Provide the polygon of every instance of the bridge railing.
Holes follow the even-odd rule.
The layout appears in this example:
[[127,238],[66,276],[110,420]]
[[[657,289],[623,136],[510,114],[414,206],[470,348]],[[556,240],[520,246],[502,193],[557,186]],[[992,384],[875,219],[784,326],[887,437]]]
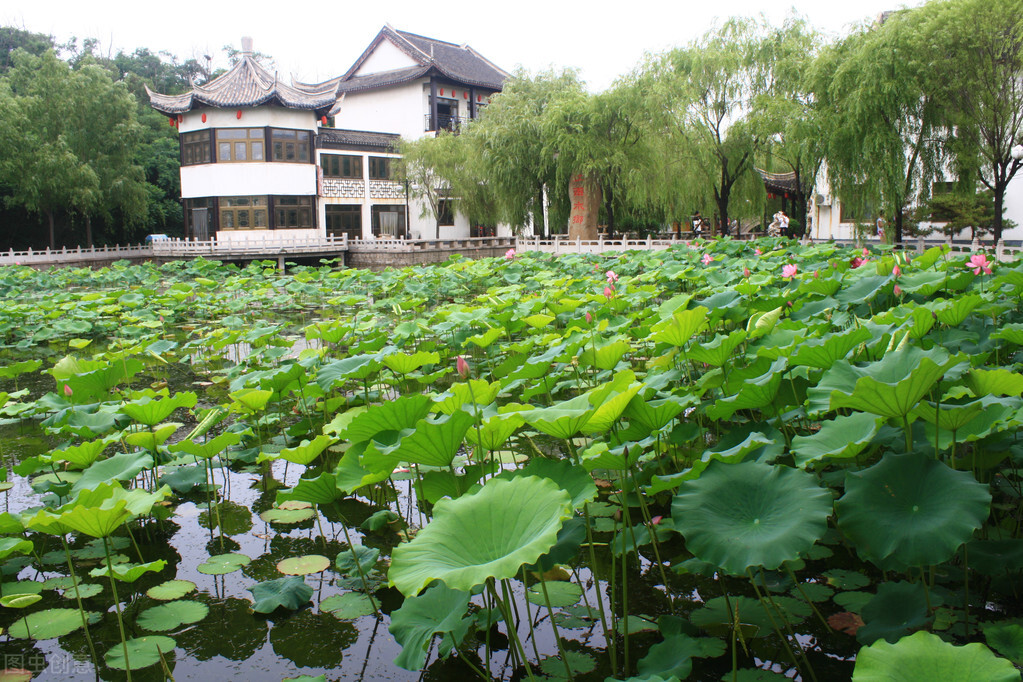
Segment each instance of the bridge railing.
[[149,258],[154,254],[151,247],[147,245],[115,245],[115,246],[63,248],[56,250],[35,250],[15,251],[11,249],[5,252],[0,252],[0,265],[30,265],[75,263],[79,262],[84,264],[100,261],[108,262],[120,259]]
[[170,239],[153,241],[153,255],[160,257],[205,256],[258,255],[274,256],[290,253],[313,252],[339,252],[347,250],[349,243],[347,235],[340,236],[296,237],[275,235],[256,238],[247,237],[216,240]]

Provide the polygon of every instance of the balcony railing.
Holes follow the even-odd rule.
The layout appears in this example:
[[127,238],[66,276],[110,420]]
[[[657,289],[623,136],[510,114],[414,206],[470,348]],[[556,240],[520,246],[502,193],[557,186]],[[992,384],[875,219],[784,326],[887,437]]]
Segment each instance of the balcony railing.
[[457,134],[471,119],[468,117],[438,114],[436,124],[434,124],[433,118],[430,114],[426,114],[424,118],[425,131],[435,131],[446,130]]

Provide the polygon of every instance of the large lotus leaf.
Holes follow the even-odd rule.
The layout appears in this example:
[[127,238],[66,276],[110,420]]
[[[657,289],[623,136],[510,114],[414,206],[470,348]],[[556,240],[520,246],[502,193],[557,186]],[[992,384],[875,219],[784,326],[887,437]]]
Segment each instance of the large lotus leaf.
[[340,619],[350,620],[376,613],[373,603],[368,595],[357,592],[348,592],[339,595],[335,595],[320,602],[319,607],[321,613],[328,612]]
[[197,402],[196,393],[184,392],[164,399],[154,399],[146,396],[122,405],[120,409],[136,422],[151,427],[161,423],[177,409],[182,407],[193,408]]
[[[397,446],[383,450],[388,457],[394,457],[401,461],[431,466],[444,467],[449,466],[462,445],[466,432],[474,422],[473,416],[460,410],[448,415],[442,416],[436,419],[422,419],[417,422],[414,431],[401,439]],[[365,465],[374,468],[372,461],[364,459]]]
[[1013,396],[1020,396],[1023,392],[1023,374],[1004,368],[997,368],[992,370],[978,369],[972,369],[964,377],[965,383],[975,395],[980,396],[990,395]]
[[990,623],[983,626],[985,638],[989,646],[1018,665],[1023,663],[1023,626],[1015,623]]
[[[111,647],[104,656],[105,662],[108,667],[119,670],[139,669],[151,666],[160,662],[161,658],[167,660],[177,645],[174,639],[163,636],[150,635],[128,639],[123,645],[117,644]],[[127,647],[128,656],[126,662],[124,652]]]
[[988,517],[991,495],[987,487],[979,483],[970,472],[957,472],[937,460],[920,454],[887,455],[879,462],[864,470],[847,474],[845,493],[836,503],[839,528],[852,540],[861,556],[881,566],[889,557],[904,565],[921,566],[940,564],[950,558],[956,551]]
[[[81,613],[77,609],[55,608],[31,613],[26,616],[18,618],[7,630],[7,634],[11,637],[22,639],[29,638],[40,640],[57,638],[68,634],[82,627],[83,622]],[[87,621],[93,623],[99,621],[99,613],[87,612]]]
[[468,592],[452,589],[442,583],[438,583],[420,595],[407,598],[399,609],[391,613],[391,622],[388,629],[402,647],[402,651],[394,661],[397,666],[407,670],[420,670],[425,664],[429,644],[435,634],[450,634],[456,645],[460,643],[473,619],[465,616],[470,597]]
[[797,436],[792,439],[791,450],[796,466],[802,468],[826,458],[836,459],[856,457],[863,449],[869,445],[879,429],[881,420],[875,415],[864,412],[856,412],[846,416],[841,416],[821,423],[820,431],[810,436]]
[[958,296],[951,300],[944,301],[943,303],[935,302],[932,304],[932,308],[939,321],[951,327],[957,326],[963,322],[969,314],[983,302],[983,298],[978,294],[970,294],[972,295]]
[[335,565],[338,571],[343,575],[355,576],[361,573],[365,574],[374,569],[380,552],[379,548],[369,548],[362,545],[353,545],[348,549],[340,552],[335,559]]
[[360,380],[365,379],[377,371],[383,366],[378,354],[364,354],[350,357],[331,362],[321,367],[317,373],[316,382],[324,391],[328,391],[336,387],[341,386],[347,381],[353,379]]
[[929,624],[930,618],[925,587],[919,583],[897,582],[886,582],[879,586],[876,595],[861,609],[860,614],[865,624],[856,631],[856,640],[865,645],[882,638],[893,644],[907,634],[925,627]]
[[758,409],[774,403],[787,363],[786,357],[780,357],[772,362],[765,358],[744,370],[733,370],[735,381],[730,376],[725,388],[728,393],[737,388],[737,392],[719,400],[706,410],[707,416],[715,420],[729,419],[739,409]]
[[0,559],[4,559],[14,553],[25,554],[32,553],[34,547],[31,541],[18,537],[2,537],[0,540]]
[[166,581],[147,590],[146,595],[153,599],[163,601],[175,600],[196,589],[195,583],[185,580],[175,579]]
[[84,471],[81,477],[74,485],[71,491],[73,495],[82,490],[93,488],[100,484],[111,480],[126,481],[132,480],[144,469],[152,467],[154,462],[153,458],[150,454],[143,452],[131,452],[118,454],[104,460],[95,462]]
[[65,364],[69,357],[57,363],[51,371],[60,389],[64,384],[71,388],[73,393],[70,401],[79,404],[98,402],[108,399],[111,389],[120,383],[128,381],[145,366],[137,358],[128,358],[118,362],[74,360],[69,364]]
[[908,414],[947,371],[966,360],[959,356],[950,357],[938,347],[926,352],[912,345],[886,354],[882,360],[862,368],[838,361],[822,378],[818,388],[830,391],[830,410],[846,407],[890,418],[901,418]]
[[858,652],[852,678],[854,682],[933,682],[937,680],[944,682],[1011,682],[1020,680],[1020,674],[1010,661],[996,657],[987,647],[979,643],[955,646],[930,633],[920,631],[893,644],[880,640]]
[[678,396],[672,395],[660,400],[645,400],[640,396],[635,396],[631,399],[622,416],[629,420],[630,424],[639,424],[647,431],[652,432],[663,428],[688,407],[695,405],[699,401],[694,395]]
[[698,306],[692,309],[674,313],[671,318],[665,319],[651,327],[651,337],[654,341],[667,343],[677,347],[682,347],[696,334],[706,328],[707,324],[708,309],[702,306]]
[[369,448],[367,443],[359,443],[347,450],[335,470],[336,485],[341,490],[347,493],[351,493],[362,487],[382,481],[390,477],[392,470],[386,469],[374,471],[364,466],[361,461],[361,455]]
[[861,303],[869,303],[891,279],[891,275],[881,276],[873,276],[868,275],[861,276],[853,283],[837,293],[836,297],[841,303],[857,305]]
[[522,476],[537,476],[551,480],[560,488],[570,494],[573,508],[577,509],[587,502],[591,501],[597,494],[597,489],[593,479],[581,465],[575,465],[567,460],[556,460],[541,458],[534,458],[522,468],[504,471],[497,477],[506,479],[510,479]]
[[77,505],[69,509],[65,509],[60,515],[60,523],[65,525],[75,530],[97,538],[105,537],[109,535],[122,524],[129,520],[132,515],[126,508],[127,504],[125,500],[120,500],[113,506],[108,508],[88,507]]
[[[418,369],[424,365],[431,364],[436,364],[440,362],[440,357],[439,353],[431,351],[419,351],[410,355],[399,352],[394,352],[383,357],[383,364],[393,371],[403,375],[407,374]],[[501,330],[493,330],[499,334]]]
[[293,448],[284,448],[279,453],[279,458],[290,462],[302,465],[308,465],[314,460],[329,446],[336,440],[326,435],[318,435],[312,441],[302,440],[299,445]]
[[591,366],[601,370],[609,370],[614,368],[625,354],[632,351],[631,344],[624,340],[619,340],[596,346],[588,345],[579,351],[578,360],[581,366]]
[[454,589],[469,590],[491,577],[502,579],[515,576],[521,565],[534,562],[554,545],[563,521],[571,515],[571,497],[551,480],[531,475],[508,480],[493,478],[477,493],[452,500],[441,500],[435,507],[433,521],[417,534],[412,542],[399,545],[394,551],[388,576],[390,583],[407,596],[415,595],[436,578]]
[[[88,508],[97,507],[104,509],[113,508],[119,501],[125,501],[126,510],[136,517],[146,515],[150,513],[152,506],[168,498],[171,494],[171,490],[168,486],[164,486],[152,493],[136,488],[125,490],[117,480],[99,484],[94,488],[80,491],[74,502],[75,505],[81,505]],[[67,510],[67,506],[58,511]]]
[[704,344],[693,344],[687,354],[687,359],[694,362],[702,362],[716,367],[720,367],[730,360],[733,351],[747,338],[747,331],[740,329],[732,332],[728,335],[716,335],[711,342]]
[[799,345],[795,352],[790,356],[790,366],[808,366],[820,369],[828,369],[838,360],[845,358],[853,349],[872,338],[870,333],[865,327],[857,327],[844,333],[838,334],[830,334],[822,338],[808,339]]
[[532,407],[513,403],[496,408],[496,412],[488,415],[485,412],[483,420],[478,429],[474,427],[469,429],[465,435],[467,441],[489,451],[499,450],[516,430],[526,422],[521,413]]
[[595,409],[580,430],[589,433],[600,433],[610,430],[624,412],[632,400],[644,387],[642,383],[636,382],[634,374],[630,369],[616,374],[612,381],[606,383],[587,393],[586,396]]
[[354,417],[345,429],[338,431],[337,435],[353,443],[371,440],[381,432],[396,431],[413,427],[416,422],[426,416],[430,410],[430,398],[417,393],[400,397],[396,400],[374,405]]
[[126,434],[124,437],[125,442],[139,448],[150,451],[154,451],[168,440],[182,424],[175,422],[169,422],[152,431],[148,430],[141,430]]
[[923,401],[912,411],[913,415],[943,430],[959,430],[978,415],[984,408],[983,402],[979,399],[963,404],[952,404],[946,403],[938,404],[931,401]]
[[246,388],[230,393],[229,396],[234,403],[232,405],[233,410],[237,406],[241,406],[241,409],[253,413],[257,413],[263,410],[273,395],[273,391],[267,390]]
[[112,574],[115,579],[122,582],[133,583],[146,573],[151,572],[160,572],[165,568],[167,561],[161,559],[141,564],[127,563],[117,563],[110,565],[105,565],[92,569],[89,574],[93,577],[105,577]]
[[686,679],[692,670],[693,658],[720,655],[706,645],[704,640],[697,639],[684,634],[680,633],[668,636],[661,642],[652,646],[646,656],[637,662],[637,671],[645,680],[653,676],[659,676],[664,679],[676,678],[680,680]]
[[1003,325],[996,331],[991,333],[990,337],[994,339],[1004,339],[1015,345],[1023,345],[1023,324],[1007,324]]
[[183,452],[201,459],[209,459],[215,456],[227,448],[240,442],[241,438],[240,434],[232,432],[225,432],[210,440],[201,443],[197,443],[187,439],[171,445],[167,448],[172,452]]
[[50,461],[61,462],[66,462],[73,467],[84,469],[96,461],[101,453],[110,443],[105,438],[82,443],[78,445],[66,447],[60,450],[50,452]]
[[532,586],[526,591],[526,597],[529,602],[541,606],[546,606],[549,601],[551,608],[564,608],[578,603],[582,596],[583,590],[577,583],[559,580],[546,580]]
[[322,572],[328,568],[331,562],[327,557],[320,555],[305,555],[297,557],[292,557],[283,560],[277,563],[277,568],[282,574],[299,576]]
[[236,553],[227,553],[229,554],[215,555],[210,557],[203,563],[195,567],[198,572],[209,575],[221,575],[233,572],[241,569],[242,567],[251,563],[251,559],[247,556]]
[[308,602],[313,592],[313,588],[305,583],[303,578],[299,576],[287,576],[282,578],[262,582],[246,589],[253,594],[254,601],[253,610],[260,613],[270,613],[279,607],[283,607],[293,610]]
[[651,493],[656,493],[677,488],[684,481],[698,479],[713,461],[736,463],[743,461],[746,457],[760,449],[774,444],[775,440],[761,432],[750,432],[744,439],[734,442],[743,435],[738,430],[734,430],[713,448],[704,451],[700,459],[694,461],[690,468],[678,473],[665,475],[655,475],[649,488]]
[[147,609],[140,614],[136,622],[141,628],[152,631],[166,631],[175,629],[184,624],[194,623],[200,621],[206,617],[209,610],[207,605],[200,602],[188,600],[176,600]]
[[832,511],[832,499],[829,491],[818,486],[816,478],[799,470],[753,462],[730,464],[712,462],[698,479],[684,482],[672,501],[672,518],[676,528],[685,536],[688,550],[698,558],[721,567],[732,574],[743,574],[749,567],[778,568],[784,562],[798,559],[800,554],[808,551],[827,529],[827,519]]
[[296,500],[318,505],[328,504],[344,496],[344,492],[338,489],[335,475],[330,473],[324,473],[314,479],[300,478],[294,488],[286,491],[278,491],[276,501],[278,505],[287,500]]
[[470,379],[455,383],[449,389],[435,404],[435,409],[444,414],[452,414],[458,410],[465,409],[469,411],[473,410],[472,406],[486,406],[494,402],[502,390],[502,382],[495,382],[491,383],[480,379]]
[[588,397],[584,394],[570,400],[557,403],[549,407],[536,409],[523,413],[524,420],[533,427],[555,438],[568,439],[576,435],[587,423],[596,410],[591,404]]

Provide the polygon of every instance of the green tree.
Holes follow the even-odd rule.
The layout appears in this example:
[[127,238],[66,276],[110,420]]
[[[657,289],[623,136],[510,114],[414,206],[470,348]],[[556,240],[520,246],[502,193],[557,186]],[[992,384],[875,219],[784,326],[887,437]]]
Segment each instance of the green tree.
[[974,172],[993,197],[992,233],[996,243],[1001,240],[1004,224],[1004,197],[1007,186],[1023,165],[1023,161],[1012,158],[1011,150],[1016,145],[1023,144],[1023,0],[952,0],[931,3],[916,11],[929,47],[935,52],[932,65],[938,76],[935,82],[935,96],[949,105],[952,124],[963,133],[958,136],[959,166],[964,170]]
[[938,75],[917,14],[908,9],[890,14],[882,23],[860,29],[822,54],[815,64],[815,96],[819,99],[829,132],[827,143],[827,164],[832,188],[843,200],[856,196],[877,202],[892,218],[895,242],[902,242],[906,217],[911,208],[928,189],[933,178],[941,176],[946,161],[947,113],[945,103],[937,94]]

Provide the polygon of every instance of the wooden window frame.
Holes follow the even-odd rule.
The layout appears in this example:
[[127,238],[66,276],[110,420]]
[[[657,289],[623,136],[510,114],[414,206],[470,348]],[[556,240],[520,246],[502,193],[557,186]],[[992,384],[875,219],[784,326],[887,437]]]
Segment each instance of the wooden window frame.
[[321,154],[320,160],[324,178],[339,179],[351,179],[360,180],[364,179],[362,157],[358,155],[328,154]]
[[[264,195],[256,195],[254,196],[241,196],[219,197],[218,202],[217,219],[217,230],[270,230],[268,198]],[[248,225],[241,225],[244,221]],[[244,201],[249,203],[240,203]]]
[[[369,174],[368,176],[370,180],[376,180],[389,181],[393,179],[393,167],[392,163],[393,159],[390,157],[369,156],[368,159],[368,167]],[[381,166],[383,166],[383,173],[381,173]]]
[[182,166],[206,164],[213,162],[212,146],[211,141],[213,137],[210,129],[182,133],[179,138],[180,148],[180,162]]
[[274,195],[272,199],[272,209],[274,217],[274,222],[273,226],[275,230],[294,229],[312,229],[316,228],[314,213],[315,203],[312,196],[296,195]]
[[[221,128],[215,129],[215,139],[216,161],[220,163],[235,163],[266,162],[266,150],[265,133],[263,128],[240,128]],[[240,131],[246,131],[245,137],[234,134]],[[244,150],[244,158],[238,158],[240,150]],[[223,155],[227,144],[228,158]]]
[[[306,130],[279,128],[269,128],[267,136],[270,142],[270,161],[282,163],[314,163],[312,151],[313,136],[311,132]],[[294,158],[288,158],[290,154]]]
[[346,233],[349,239],[362,239],[362,204],[326,204],[325,213],[326,235],[338,237]]

